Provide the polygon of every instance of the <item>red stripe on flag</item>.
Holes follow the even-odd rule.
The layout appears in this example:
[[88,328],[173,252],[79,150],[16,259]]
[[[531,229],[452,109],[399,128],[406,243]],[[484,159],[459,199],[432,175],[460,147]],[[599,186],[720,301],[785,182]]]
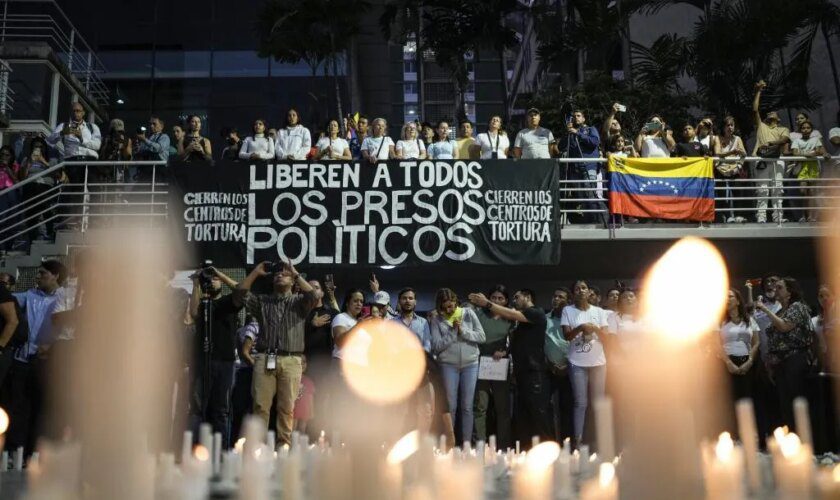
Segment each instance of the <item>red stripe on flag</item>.
[[611,213],[637,217],[655,218],[677,220],[714,221],[715,216],[714,209],[714,200],[705,198],[692,198],[650,195],[637,195],[615,192],[609,192],[609,203]]

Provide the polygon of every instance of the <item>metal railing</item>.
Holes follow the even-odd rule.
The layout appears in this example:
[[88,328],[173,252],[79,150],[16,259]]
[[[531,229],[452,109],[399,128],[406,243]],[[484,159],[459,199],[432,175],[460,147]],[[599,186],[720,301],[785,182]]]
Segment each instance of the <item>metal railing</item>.
[[10,88],[9,83],[10,74],[12,70],[8,63],[4,60],[0,59],[0,114],[5,114],[11,112],[14,107],[14,98],[15,92]]
[[[167,216],[167,184],[161,181],[161,173],[167,162],[161,161],[120,161],[116,162],[100,161],[69,161],[59,163],[0,192],[0,247],[33,239],[50,239],[54,230],[63,228],[84,232],[90,228],[107,227],[136,223],[148,226],[164,221]],[[49,185],[43,181],[52,178],[65,171],[71,181]]]
[[[763,162],[773,173],[765,178],[748,178],[714,179],[716,222],[728,223],[733,228],[739,227],[739,223],[769,221],[779,226],[791,222],[819,223],[820,218],[814,214],[840,208],[840,156],[825,158],[812,158],[790,156],[778,158],[742,157],[715,158],[715,164],[741,162],[744,169],[757,162]],[[580,179],[574,170],[573,164],[586,163],[608,163],[606,158],[584,159],[562,158],[557,160],[562,166],[559,195],[561,220],[563,224],[608,224],[611,228],[635,224],[634,218],[611,214],[608,207],[609,180],[605,172],[606,164],[602,169],[603,177],[593,180]],[[817,161],[821,169],[832,168],[831,175],[812,179],[801,179],[786,177],[785,168],[790,162]],[[700,222],[656,220],[660,223],[704,225]],[[766,208],[757,207],[758,202],[766,203]]]
[[86,92],[90,96],[100,105],[107,105],[109,101],[109,90],[99,75],[105,72],[105,67],[100,60],[63,11],[54,0],[4,0],[0,9],[0,45],[10,41],[31,42],[45,42],[65,64],[70,73],[81,82]]
[[[167,167],[163,161],[68,161],[59,163],[0,192],[0,248],[9,243],[38,236],[50,237],[51,228],[67,227],[84,232],[89,228],[135,223],[150,225],[164,221],[168,214],[167,202],[168,186],[161,178]],[[840,206],[840,176],[803,180],[786,178],[779,172],[778,178],[771,180],[743,178],[715,180],[715,213],[719,216],[717,222],[733,222],[723,226],[735,229],[742,226],[734,222],[748,222],[757,211],[756,202],[767,201],[766,218],[780,227],[787,222],[784,214],[793,214],[789,221],[798,222],[804,214],[806,223],[818,222],[817,214]],[[615,229],[635,224],[631,218],[610,214],[608,206],[609,179],[582,180],[575,174],[574,163],[606,163],[606,159],[580,159],[562,158],[557,160],[561,174],[557,189],[561,224],[567,225],[593,225]],[[783,157],[764,161],[771,164],[767,168],[780,169],[776,162],[804,161],[805,157]],[[69,182],[51,185],[43,184],[44,179],[51,179],[63,171],[68,173]],[[761,158],[743,158],[715,159],[716,162],[751,162]],[[662,222],[703,227],[703,223],[684,221],[656,221]],[[757,190],[757,182],[769,183],[766,192]],[[827,160],[808,158],[823,163]],[[829,161],[836,162],[840,157],[834,157]]]

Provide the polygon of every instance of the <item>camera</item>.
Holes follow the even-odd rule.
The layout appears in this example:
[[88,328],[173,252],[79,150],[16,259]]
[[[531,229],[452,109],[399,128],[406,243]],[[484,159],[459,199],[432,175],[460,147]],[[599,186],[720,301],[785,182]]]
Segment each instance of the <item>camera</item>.
[[198,271],[191,276],[198,279],[202,292],[209,293],[212,289],[212,281],[216,274],[212,268],[213,264],[213,260],[205,260],[199,267]]
[[617,110],[620,112],[626,112],[627,110],[627,109],[626,105],[620,104],[617,105]]
[[146,131],[147,130],[145,126],[141,126],[136,129],[136,134],[139,135],[145,135]]

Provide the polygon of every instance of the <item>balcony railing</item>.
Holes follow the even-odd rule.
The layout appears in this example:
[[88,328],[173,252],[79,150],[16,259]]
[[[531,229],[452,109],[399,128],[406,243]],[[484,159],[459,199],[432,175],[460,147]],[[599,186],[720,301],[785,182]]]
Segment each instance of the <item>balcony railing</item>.
[[63,11],[54,0],[4,0],[0,9],[0,44],[11,42],[23,42],[30,44],[39,42],[46,43],[66,66],[67,70],[81,82],[86,93],[100,105],[107,105],[109,101],[109,92],[100,75],[106,71],[103,64]]
[[[146,161],[136,162],[74,162],[61,162],[0,192],[0,247],[40,233],[44,234],[47,227],[67,227],[84,232],[91,227],[110,227],[127,224],[162,225],[168,214],[167,200],[168,186],[165,181],[166,163]],[[560,176],[557,188],[560,221],[568,229],[580,229],[569,237],[613,238],[616,230],[640,228],[654,228],[660,232],[659,237],[667,237],[667,229],[706,229],[712,226],[725,236],[750,236],[741,230],[746,227],[769,229],[798,228],[793,235],[802,234],[801,228],[819,228],[821,219],[798,222],[808,212],[820,214],[840,208],[840,176],[811,179],[804,188],[801,180],[782,178],[772,182],[766,197],[756,194],[756,179],[715,180],[716,224],[679,221],[635,221],[609,212],[607,196],[609,189],[609,179],[580,180],[574,176],[574,163],[606,162],[606,159],[557,159]],[[71,172],[74,181],[39,190],[36,195],[24,197],[25,193],[31,194],[27,187],[42,178],[55,175],[61,168]],[[767,224],[751,224],[758,200],[767,200]],[[778,218],[773,217],[774,201],[780,201],[782,212]],[[782,157],[781,162],[803,161],[803,157]],[[608,236],[590,230],[599,228],[610,231]],[[840,162],[840,156],[819,162]],[[760,158],[745,158],[737,161],[754,161]],[[782,220],[787,213],[789,221]]]

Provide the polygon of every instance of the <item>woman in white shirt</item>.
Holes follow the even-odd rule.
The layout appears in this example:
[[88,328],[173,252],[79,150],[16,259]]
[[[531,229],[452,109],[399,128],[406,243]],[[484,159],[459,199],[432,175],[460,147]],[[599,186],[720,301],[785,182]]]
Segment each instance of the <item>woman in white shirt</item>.
[[[746,150],[742,139],[735,134],[736,126],[734,117],[728,115],[724,120],[723,133],[715,140],[713,152],[717,156],[726,158],[731,157],[746,157]],[[742,178],[743,162],[718,162],[715,167],[716,175],[723,179],[725,197],[729,199],[727,204],[731,210],[737,206],[734,198],[744,195],[742,190],[732,189],[732,187],[741,187],[747,185],[734,179]],[[727,223],[742,223],[747,220],[733,210],[729,211],[729,217],[725,219]]]
[[723,353],[722,357],[731,378],[731,386],[734,400],[753,397],[754,362],[759,352],[760,337],[759,332],[759,326],[751,316],[747,314],[742,296],[736,289],[730,289],[728,296],[727,309],[724,320],[720,329],[720,334]]
[[343,359],[353,354],[347,352],[343,349],[347,339],[347,335],[353,327],[355,327],[360,318],[364,304],[364,294],[362,290],[356,288],[352,288],[346,293],[342,309],[342,313],[335,316],[332,321],[331,326],[332,335],[334,340],[334,345],[332,357],[338,359]]
[[509,139],[506,133],[502,128],[502,121],[500,116],[495,115],[490,118],[487,132],[479,134],[476,139],[476,146],[480,148],[480,159],[506,159],[510,145]]
[[296,109],[289,109],[287,116],[287,126],[277,131],[277,139],[275,145],[275,155],[278,160],[297,160],[301,161],[306,160],[311,148],[311,136],[310,131],[299,123],[299,115]]
[[640,152],[640,156],[643,158],[669,157],[676,144],[673,138],[671,129],[668,128],[666,123],[657,114],[650,118],[648,123],[640,131],[635,141],[635,149]]
[[396,154],[396,158],[403,159],[426,159],[426,152],[424,143],[419,137],[416,122],[408,122],[402,127],[401,138],[397,143],[395,148]]
[[337,160],[339,159],[350,160],[352,157],[348,142],[339,136],[339,125],[337,120],[334,119],[329,121],[326,128],[328,133],[325,136],[320,138],[316,145],[318,152],[318,158],[324,160]]
[[273,159],[275,155],[274,142],[265,135],[266,128],[264,120],[258,118],[254,123],[252,131],[253,135],[246,138],[239,152],[239,158],[246,160],[266,160]]
[[568,358],[569,362],[569,374],[572,385],[574,401],[574,414],[573,425],[576,444],[580,444],[584,431],[584,426],[589,394],[595,399],[605,395],[606,375],[606,358],[601,338],[606,332],[608,324],[605,312],[600,308],[589,303],[590,288],[585,280],[577,280],[572,288],[574,300],[574,305],[565,306],[561,315],[561,325],[566,339],[570,341]]
[[375,118],[372,124],[372,136],[366,137],[363,142],[361,148],[363,158],[373,164],[380,160],[385,160],[396,157],[395,146],[393,140],[386,135],[387,127],[387,121],[383,118]]
[[437,125],[435,138],[434,142],[427,147],[428,159],[458,159],[456,142],[449,139],[449,123],[445,120],[441,120]]

